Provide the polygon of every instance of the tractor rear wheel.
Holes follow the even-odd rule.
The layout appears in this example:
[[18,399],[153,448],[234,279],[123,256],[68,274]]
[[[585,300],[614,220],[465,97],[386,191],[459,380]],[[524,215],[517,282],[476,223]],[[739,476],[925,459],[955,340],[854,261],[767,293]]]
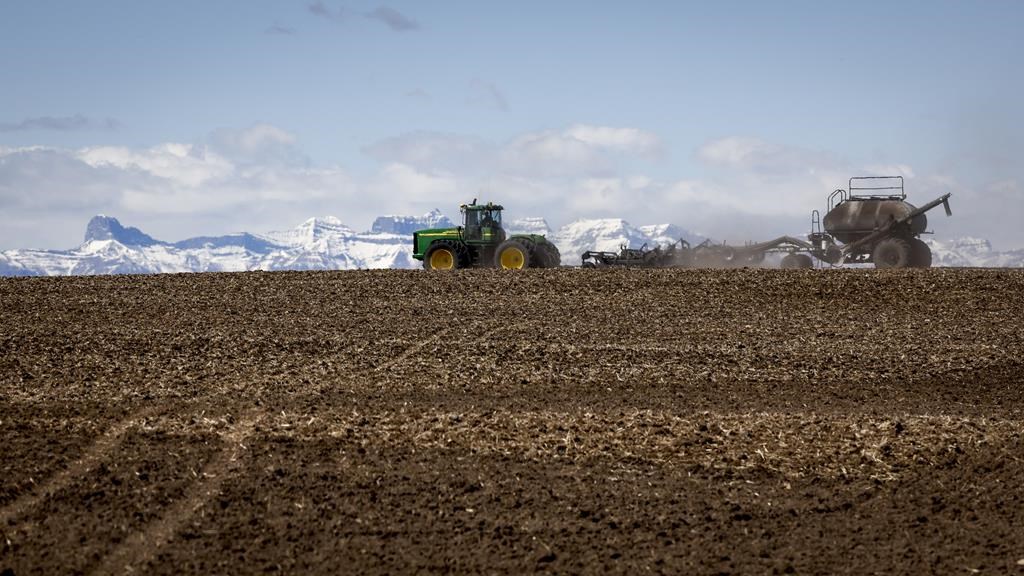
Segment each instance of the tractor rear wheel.
[[558,250],[553,244],[547,243],[538,243],[535,247],[534,255],[536,258],[535,266],[542,268],[554,268],[560,266],[560,254]]
[[784,256],[779,266],[784,269],[808,269],[813,268],[813,261],[809,255],[805,254],[792,253]]
[[930,268],[932,264],[932,253],[928,245],[923,241],[918,238],[913,238],[909,240],[912,251],[912,261],[911,266],[917,268]]
[[509,239],[499,245],[495,253],[495,266],[504,269],[523,269],[529,267],[531,263],[533,254],[530,248],[522,241],[518,239]]
[[464,267],[467,259],[466,250],[464,246],[458,243],[445,241],[439,241],[432,244],[424,255],[423,264],[425,269],[432,270],[450,270]]
[[876,268],[906,268],[913,265],[913,249],[910,242],[907,239],[898,237],[891,237],[883,240],[878,243],[873,250],[872,257]]

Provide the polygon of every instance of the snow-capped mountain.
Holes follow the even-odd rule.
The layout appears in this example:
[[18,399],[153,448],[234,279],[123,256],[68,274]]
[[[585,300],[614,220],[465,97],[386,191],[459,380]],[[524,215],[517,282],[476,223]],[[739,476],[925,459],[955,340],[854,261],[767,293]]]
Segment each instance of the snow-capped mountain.
[[933,252],[933,266],[943,266],[958,267],[962,266],[983,267],[1024,267],[1024,249],[1013,250],[1002,252],[994,250],[988,240],[970,237],[957,238],[959,239],[946,240],[926,239],[925,241]]
[[577,264],[578,256],[589,250],[617,252],[623,244],[637,249],[645,244],[651,249],[658,245],[665,246],[684,239],[692,244],[701,242],[704,238],[691,233],[677,226],[668,224],[636,227],[622,219],[591,219],[575,221],[564,226],[552,235],[551,239],[558,247],[562,255],[563,262],[569,264]]
[[551,236],[552,232],[545,218],[535,217],[523,218],[504,223],[504,228],[508,234],[535,234],[547,236]]
[[427,228],[448,228],[456,225],[438,209],[435,209],[421,217],[415,217],[395,215],[383,216],[376,218],[371,228],[371,233],[382,233],[406,235],[411,235],[417,230]]
[[139,246],[150,246],[162,243],[133,227],[124,228],[117,219],[100,214],[89,221],[85,234],[85,242],[111,240],[115,240],[124,245]]
[[[312,218],[291,229],[260,234],[240,233],[218,236],[192,238],[173,243],[157,240],[136,228],[123,226],[117,219],[102,215],[94,217],[88,224],[83,243],[72,250],[11,250],[0,252],[0,276],[71,275],[267,270],[297,270],[395,268],[419,268],[422,264],[412,258],[412,232],[419,229],[453,226],[452,222],[437,209],[422,216],[384,216],[377,218],[369,232],[357,232],[334,217]],[[544,218],[524,218],[505,223],[508,233],[544,234],[559,247],[564,264],[577,265],[581,254],[588,250],[617,251],[623,243],[631,247],[667,245],[682,239],[695,245],[705,239],[678,226],[666,224],[635,227],[621,219],[577,220],[553,232]],[[952,240],[926,239],[933,252],[933,264],[939,266],[1024,267],[1024,250],[997,252],[985,239],[961,238]]]
[[[385,268],[412,268],[416,263],[412,258],[411,236],[377,232],[359,233],[341,223],[336,217],[310,218],[294,229],[267,233],[263,237],[277,245],[276,249],[267,254],[261,259],[257,268],[265,270],[299,270]],[[429,226],[434,222],[432,213],[424,216],[424,224],[418,228]],[[409,216],[410,226],[414,219]]]
[[650,239],[650,246],[659,245],[663,247],[684,240],[692,245],[696,245],[708,239],[704,236],[691,232],[676,225],[672,224],[660,224],[656,225],[644,225],[637,228]]
[[[80,275],[223,271],[388,268],[412,268],[420,264],[412,258],[411,236],[381,232],[357,232],[332,217],[309,219],[293,229],[258,235],[243,233],[212,237],[197,237],[173,243],[157,240],[134,228],[122,226],[115,218],[99,215],[90,221],[82,244],[73,250],[11,250],[0,253],[0,275],[14,276],[33,275]],[[415,228],[430,227],[438,222],[435,213],[424,215],[419,225],[416,217],[406,217],[404,221]]]

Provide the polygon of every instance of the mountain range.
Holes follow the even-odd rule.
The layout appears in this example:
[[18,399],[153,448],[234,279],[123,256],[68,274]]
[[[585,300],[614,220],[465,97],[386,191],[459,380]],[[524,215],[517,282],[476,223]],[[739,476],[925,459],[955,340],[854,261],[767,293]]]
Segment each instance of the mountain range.
[[[99,214],[88,222],[82,244],[70,250],[41,250],[17,249],[0,252],[0,276],[40,276],[268,270],[320,270],[421,267],[421,263],[412,258],[412,233],[417,229],[454,226],[451,220],[437,209],[421,216],[381,216],[374,221],[369,231],[357,232],[334,217],[312,218],[291,229],[257,234],[243,232],[219,236],[202,236],[175,242],[157,240],[137,228],[124,226],[115,218]],[[632,247],[664,245],[683,239],[693,244],[703,241],[704,237],[671,224],[633,226],[624,220],[615,218],[578,220],[553,231],[543,218],[525,218],[505,223],[508,232],[544,234],[559,247],[564,265],[577,264],[581,253],[587,250],[617,251],[622,243]],[[926,240],[932,248],[934,266],[1024,267],[1024,249],[998,253],[985,239],[961,238],[950,240]]]

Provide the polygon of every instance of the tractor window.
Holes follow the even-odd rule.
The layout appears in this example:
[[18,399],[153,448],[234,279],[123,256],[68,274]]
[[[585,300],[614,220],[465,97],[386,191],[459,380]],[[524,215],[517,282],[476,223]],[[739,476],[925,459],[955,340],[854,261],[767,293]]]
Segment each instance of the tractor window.
[[467,210],[465,216],[465,228],[474,228],[480,226],[480,211],[476,210]]
[[497,227],[501,227],[501,214],[500,210],[487,210],[483,211],[481,225],[486,226]]

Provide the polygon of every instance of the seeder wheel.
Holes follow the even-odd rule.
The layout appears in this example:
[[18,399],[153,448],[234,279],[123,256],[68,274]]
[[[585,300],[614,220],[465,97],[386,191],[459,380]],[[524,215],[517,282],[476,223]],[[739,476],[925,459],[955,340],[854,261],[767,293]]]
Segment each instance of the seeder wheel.
[[811,257],[806,254],[792,253],[785,256],[780,263],[780,267],[784,269],[808,269],[813,268],[813,261]]

